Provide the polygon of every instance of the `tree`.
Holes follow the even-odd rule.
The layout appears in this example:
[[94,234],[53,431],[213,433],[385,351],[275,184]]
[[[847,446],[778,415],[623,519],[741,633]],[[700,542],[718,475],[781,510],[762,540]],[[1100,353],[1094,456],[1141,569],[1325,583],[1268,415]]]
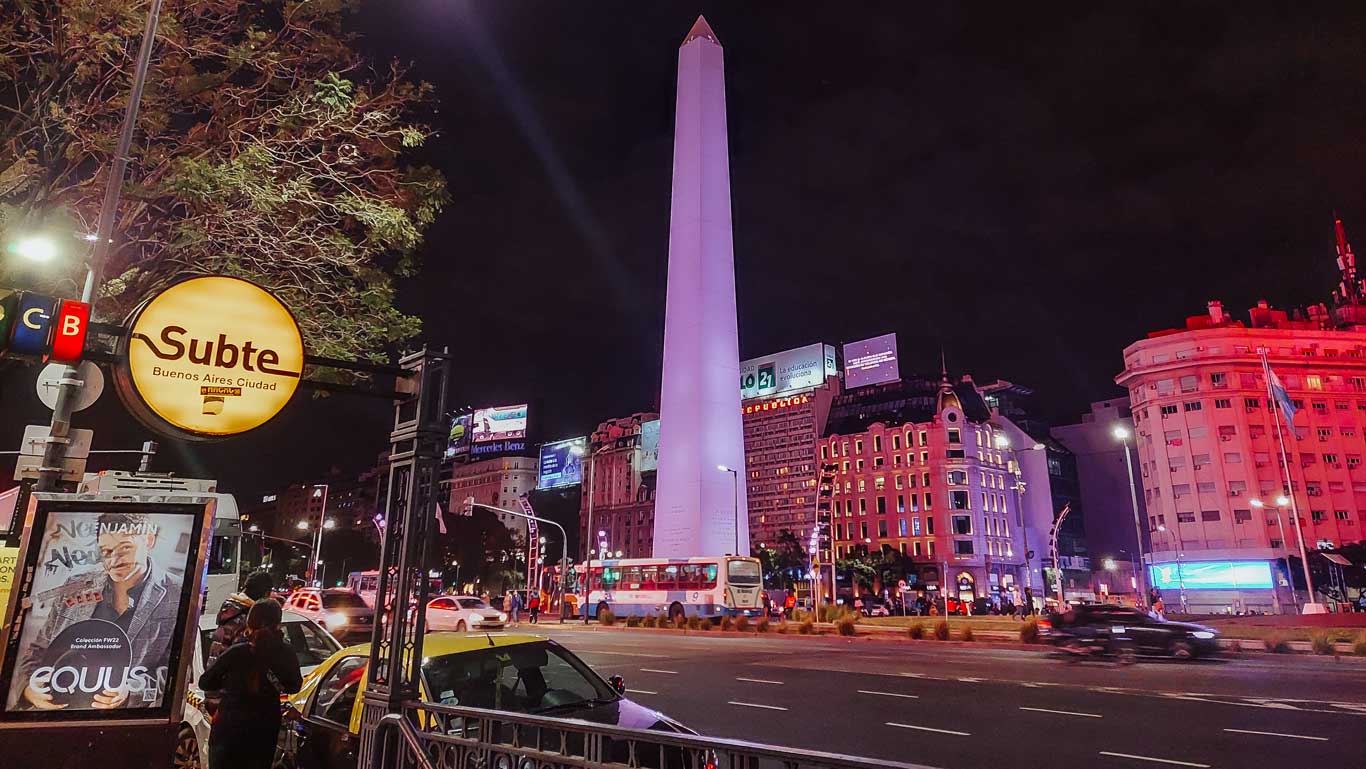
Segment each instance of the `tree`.
[[[117,221],[99,313],[118,320],[150,293],[178,279],[207,273],[247,277],[276,292],[299,317],[310,353],[336,357],[374,357],[419,331],[419,322],[395,308],[393,278],[411,274],[423,232],[448,200],[444,178],[431,167],[411,164],[411,153],[433,134],[419,117],[434,105],[430,86],[409,82],[398,64],[375,70],[355,52],[356,36],[343,25],[360,0],[167,0],[163,12]],[[0,242],[42,230],[78,252],[80,235],[94,231],[112,152],[129,91],[132,65],[148,6],[147,0],[8,0],[0,6]],[[84,268],[75,257],[64,261],[64,272],[36,286],[65,295],[77,294]],[[0,259],[0,284],[14,284],[13,268]]]

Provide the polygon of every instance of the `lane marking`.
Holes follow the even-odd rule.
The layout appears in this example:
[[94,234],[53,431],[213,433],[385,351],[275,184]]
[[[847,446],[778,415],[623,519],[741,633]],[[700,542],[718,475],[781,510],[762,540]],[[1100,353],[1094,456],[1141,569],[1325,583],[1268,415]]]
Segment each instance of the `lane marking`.
[[659,669],[642,668],[638,669],[642,672],[656,673],[661,674],[676,675],[679,673],[676,671]]
[[1031,707],[1019,706],[1019,710],[1035,712],[1048,713],[1091,718],[1102,718],[1103,716],[1099,714],[1095,714],[1080,712]]
[[1194,767],[1198,769],[1210,769],[1210,765],[1206,764],[1138,755],[1106,751],[1099,751],[1100,755],[1171,765]]
[[668,658],[668,655],[646,653],[626,652],[591,649],[583,649],[581,648],[576,650],[582,654],[596,654],[622,656],[646,658]]
[[738,677],[734,680],[740,681],[764,684],[777,685],[784,685],[784,682],[771,680],[759,679],[742,677]]
[[918,695],[907,694],[864,690],[857,690],[857,693],[872,695],[913,699],[919,699]]
[[1235,733],[1281,737],[1314,741],[1329,741],[1329,738],[1324,737],[1273,732],[1230,728],[1226,728],[1222,731]]
[[977,683],[985,680],[981,678],[969,677],[960,677],[956,679],[960,682],[971,683]]
[[904,677],[919,678],[926,678],[925,674],[921,673],[904,672],[900,672],[895,675]]
[[886,722],[887,726],[930,732],[946,734],[958,736],[971,736],[970,733],[959,731],[943,729],[892,722]]
[[763,709],[781,711],[787,711],[789,708],[783,707],[753,703],[749,703],[734,701],[728,701],[728,704],[738,706]]
[[625,690],[629,693],[649,695],[656,695],[658,692],[646,690],[632,689],[629,688]]

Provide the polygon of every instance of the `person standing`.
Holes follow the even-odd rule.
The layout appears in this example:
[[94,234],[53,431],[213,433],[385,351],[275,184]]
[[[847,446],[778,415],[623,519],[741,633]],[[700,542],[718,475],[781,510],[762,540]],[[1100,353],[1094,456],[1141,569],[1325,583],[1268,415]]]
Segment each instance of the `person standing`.
[[530,624],[538,624],[538,615],[540,608],[540,596],[535,592],[530,595],[528,608],[530,620]]
[[212,721],[209,742],[209,769],[269,769],[273,760],[281,723],[280,696],[298,692],[303,683],[296,654],[285,643],[280,630],[282,611],[280,604],[272,599],[263,599],[253,603],[248,612],[244,637],[225,651],[199,678],[199,687],[206,692],[221,692],[221,701]]
[[514,611],[513,591],[509,591],[505,593],[501,603],[501,609],[508,617],[511,624],[515,625],[518,621]]
[[[211,667],[220,656],[240,639],[245,631],[249,610],[256,602],[269,596],[273,586],[270,575],[264,571],[257,571],[248,576],[240,593],[233,594],[225,599],[216,616],[217,626],[212,635],[206,667]],[[209,714],[211,718],[218,706],[217,692],[212,694],[206,693],[205,702]]]

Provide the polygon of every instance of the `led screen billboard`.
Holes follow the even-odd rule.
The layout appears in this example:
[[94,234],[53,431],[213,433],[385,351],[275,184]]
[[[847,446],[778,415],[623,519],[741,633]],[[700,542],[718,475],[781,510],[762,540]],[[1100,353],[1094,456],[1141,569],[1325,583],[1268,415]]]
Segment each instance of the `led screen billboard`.
[[845,387],[849,389],[899,380],[899,368],[897,354],[896,334],[892,333],[844,345],[843,349],[845,373]]
[[1164,562],[1150,566],[1152,586],[1165,590],[1180,590],[1183,582],[1186,589],[1271,589],[1274,585],[1270,563],[1265,561],[1226,561],[1196,562],[1184,561],[1178,562]]
[[528,418],[528,403],[506,406],[490,407],[475,410],[472,416],[471,438],[474,443],[498,440],[518,439],[526,437]]
[[824,383],[827,376],[838,375],[834,346],[817,343],[803,347],[745,361],[740,364],[740,386],[742,399],[780,395],[788,392],[815,387]]
[[658,467],[659,439],[660,420],[657,419],[641,423],[640,446],[642,452],[639,466],[639,470],[643,472],[650,471],[656,471]]
[[586,436],[546,444],[541,447],[539,460],[538,489],[548,489],[580,484],[583,477],[583,464],[588,445]]
[[473,414],[466,413],[455,417],[450,430],[446,453],[447,457],[461,456],[469,453],[471,438]]

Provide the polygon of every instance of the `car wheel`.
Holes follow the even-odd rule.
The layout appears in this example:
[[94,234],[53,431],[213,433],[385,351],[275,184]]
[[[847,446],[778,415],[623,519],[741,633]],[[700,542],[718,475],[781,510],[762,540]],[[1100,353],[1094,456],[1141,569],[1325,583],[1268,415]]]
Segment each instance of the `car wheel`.
[[457,622],[456,628],[456,632],[467,632],[467,624],[463,619]]
[[675,602],[670,605],[668,612],[669,619],[672,623],[677,624],[679,620],[685,618],[685,612],[683,607],[680,602]]
[[182,724],[179,729],[173,757],[173,769],[201,769],[200,753],[197,739],[193,730],[188,724]]
[[1172,656],[1176,659],[1182,661],[1189,661],[1195,657],[1195,652],[1192,645],[1184,641],[1177,641],[1172,645],[1171,650]]

